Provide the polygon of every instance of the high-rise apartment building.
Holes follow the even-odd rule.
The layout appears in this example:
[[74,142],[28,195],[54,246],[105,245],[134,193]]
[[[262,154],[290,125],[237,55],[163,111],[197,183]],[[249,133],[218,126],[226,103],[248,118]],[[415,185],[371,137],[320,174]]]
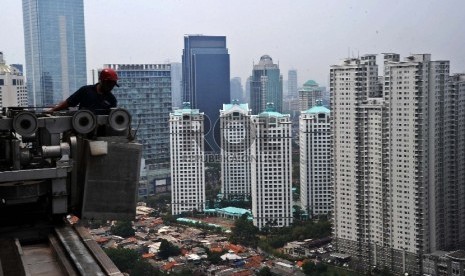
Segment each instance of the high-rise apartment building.
[[251,172],[252,202],[253,224],[259,228],[268,227],[281,227],[288,226],[293,222],[292,205],[292,152],[291,137],[292,137],[290,116],[274,111],[273,105],[269,103],[265,111],[257,115],[252,116],[253,128],[253,141],[251,147]]
[[293,69],[292,69],[288,71],[288,77],[287,88],[288,86],[287,97],[290,98],[297,98],[298,96],[298,85],[297,70]]
[[83,0],[65,0],[61,1],[47,0],[23,0],[23,16],[26,62],[27,89],[29,106],[43,107],[52,105],[66,98],[80,87],[87,84],[84,14]]
[[196,210],[202,212],[205,208],[205,184],[204,137],[204,114],[197,109],[191,109],[189,102],[184,104],[183,109],[179,109],[170,114],[169,124],[170,134],[171,164],[171,175],[172,181],[171,196],[172,214],[175,215]]
[[198,109],[205,114],[205,151],[219,153],[220,136],[219,121],[219,111],[224,103],[231,103],[230,94],[230,62],[228,50],[226,47],[226,36],[218,36],[187,35],[184,38],[184,46],[182,59],[183,69],[182,73],[183,81],[183,100],[191,103],[192,108]]
[[432,61],[429,54],[411,55],[401,62],[399,54],[385,54],[383,84],[379,85],[375,55],[365,55],[358,59],[347,59],[340,65],[331,66],[330,79],[333,144],[334,222],[334,232],[338,252],[349,253],[364,270],[374,267],[387,267],[396,274],[420,275],[422,271],[422,255],[457,248],[463,235],[459,235],[461,222],[459,213],[463,212],[459,194],[464,183],[459,183],[460,175],[456,168],[465,165],[460,163],[460,158],[454,152],[462,142],[456,135],[460,128],[458,93],[453,82],[449,82],[449,61]]
[[266,110],[266,103],[274,103],[276,111],[280,113],[283,112],[283,81],[278,64],[274,64],[272,58],[268,55],[263,55],[260,59],[259,63],[253,66],[253,69],[251,81],[250,102],[252,111],[252,114],[258,114]]
[[446,234],[446,244],[449,249],[465,248],[465,170],[462,169],[465,162],[465,129],[465,74],[455,74],[449,78],[448,87],[449,94],[445,98],[445,102],[447,117],[451,119],[444,127],[449,137],[455,141],[455,145],[448,147],[448,151],[445,152],[445,156],[449,155],[454,158],[446,158],[447,162],[451,168],[450,173],[455,164],[455,174],[449,174],[448,177],[452,180],[445,192],[447,201],[445,206],[446,222],[445,228],[450,230]]
[[221,179],[222,187],[221,191],[225,198],[236,200],[250,200],[251,192],[251,174],[250,149],[252,141],[252,136],[254,128],[251,122],[251,111],[247,104],[241,104],[237,101],[233,101],[232,104],[224,104],[223,108],[220,112],[221,132]]
[[143,145],[143,156],[146,164],[148,183],[155,186],[168,185],[170,176],[169,129],[169,115],[172,110],[171,87],[171,71],[170,64],[107,64],[103,66],[116,70],[119,77],[118,83],[121,87],[115,87],[113,91],[118,101],[118,106],[127,109],[131,114],[133,128],[137,129],[137,135],[136,139]]
[[0,107],[27,107],[27,93],[26,86],[22,72],[15,67],[16,66],[7,65],[3,57],[3,52],[0,52]]
[[331,144],[330,121],[330,110],[323,106],[321,101],[318,101],[317,105],[301,113],[299,122],[300,164],[300,200],[303,210],[311,216],[325,215],[332,211],[332,195],[331,172],[332,165],[331,160]]
[[325,89],[324,87],[320,87],[316,82],[312,80],[308,80],[308,81],[304,83],[303,87],[298,91],[299,96],[300,110],[301,111],[305,111],[314,106],[315,106],[318,100],[322,100]]

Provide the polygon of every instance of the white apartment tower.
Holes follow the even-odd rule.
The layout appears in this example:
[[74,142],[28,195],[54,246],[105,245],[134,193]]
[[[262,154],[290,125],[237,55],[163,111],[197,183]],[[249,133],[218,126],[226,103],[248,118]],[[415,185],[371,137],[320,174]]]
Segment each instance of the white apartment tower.
[[27,91],[24,77],[22,73],[18,69],[13,66],[7,65],[3,57],[3,52],[0,52],[0,107],[27,107]]
[[322,106],[322,102],[318,100],[317,105],[308,110],[301,113],[299,122],[300,164],[300,200],[303,210],[311,216],[324,215],[332,211],[332,197],[331,174],[331,144],[330,121],[330,110]]
[[[444,211],[446,206],[444,189],[450,186],[449,180],[444,177],[451,168],[446,162],[444,154],[447,148],[449,138],[445,134],[444,124],[448,121],[444,112],[444,101],[447,96],[447,81],[449,74],[449,61],[431,61],[430,54],[413,55],[406,58],[401,62],[398,54],[384,54],[384,76],[383,97],[386,110],[384,137],[386,144],[384,166],[389,174],[386,175],[386,186],[392,199],[390,213],[392,239],[390,245],[397,254],[393,253],[393,259],[404,265],[395,271],[409,272],[421,270],[421,254],[434,252],[441,249],[446,249],[445,235],[449,231],[445,227]],[[403,258],[397,257],[403,252]]]
[[[365,192],[366,186],[372,184],[366,181],[365,173],[376,175],[383,171],[380,166],[372,166],[371,171],[364,171],[365,159],[360,158],[365,156],[365,149],[361,147],[364,137],[360,127],[365,127],[365,121],[369,119],[375,120],[381,118],[381,113],[374,118],[369,118],[360,107],[368,100],[368,92],[377,86],[378,72],[375,55],[368,55],[358,59],[345,59],[341,65],[331,65],[330,76],[331,110],[332,114],[333,158],[334,211],[333,215],[334,225],[334,234],[338,251],[349,254],[356,259],[364,259],[368,257],[366,247],[361,249],[361,245],[371,245],[371,235],[366,235],[371,224],[365,219],[368,211],[365,207],[369,199]],[[372,213],[378,212],[381,217],[381,209]],[[378,125],[381,129],[381,119]]]
[[[462,129],[461,120],[465,119],[464,105],[456,100],[460,95],[460,77],[454,82],[449,82],[449,61],[432,61],[429,54],[413,55],[400,62],[399,54],[384,54],[384,82],[379,86],[375,55],[369,55],[356,59],[345,60],[342,65],[331,66],[330,76],[333,144],[334,228],[337,250],[351,255],[363,271],[371,267],[387,267],[396,274],[420,275],[422,270],[422,255],[441,250],[450,250],[457,247],[463,237],[460,233],[464,229],[460,218],[465,204],[460,194],[465,183],[457,169],[464,164],[456,150],[465,150],[464,143],[457,135]],[[458,119],[460,113],[464,118]]]
[[170,114],[170,139],[171,161],[171,178],[172,186],[171,190],[172,200],[172,214],[175,215],[196,210],[202,212],[205,208],[205,175],[204,152],[204,114],[200,113],[198,109],[191,109],[189,103],[184,103],[183,109],[176,110]]
[[254,130],[251,148],[251,171],[253,223],[260,229],[267,226],[272,227],[281,227],[288,226],[293,222],[292,205],[292,170],[291,125],[290,116],[279,113],[274,111],[273,104],[268,103],[265,111],[257,115],[252,115],[253,126]]
[[222,187],[221,191],[225,198],[229,199],[244,200],[250,200],[251,192],[251,168],[250,157],[251,135],[253,130],[251,120],[251,111],[247,104],[240,104],[237,100],[230,104],[223,104],[223,108],[220,112],[221,136],[221,179]]
[[[450,120],[450,123],[446,124],[445,128],[451,137],[455,137],[455,145],[448,147],[449,151],[444,154],[455,157],[448,160],[451,168],[450,173],[455,182],[451,182],[445,192],[447,196],[445,217],[447,222],[446,229],[451,229],[445,234],[448,246],[453,245],[459,248],[465,248],[465,172],[463,164],[465,164],[465,74],[455,74],[449,78],[448,90],[449,92],[445,100],[445,104],[448,108],[448,117],[456,120]],[[452,168],[455,169],[455,180]],[[457,249],[452,247],[451,249]]]

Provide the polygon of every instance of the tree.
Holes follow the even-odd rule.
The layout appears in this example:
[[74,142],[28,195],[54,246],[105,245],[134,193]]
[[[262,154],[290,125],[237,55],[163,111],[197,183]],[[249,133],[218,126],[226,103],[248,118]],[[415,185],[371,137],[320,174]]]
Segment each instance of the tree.
[[179,248],[168,241],[162,238],[158,254],[162,259],[166,259],[171,256],[176,256],[180,254],[180,250]]
[[111,233],[114,235],[120,236],[124,238],[134,236],[135,232],[135,231],[132,227],[132,222],[130,221],[117,221],[111,228]]
[[258,228],[254,226],[252,222],[248,220],[247,214],[245,214],[235,221],[234,226],[231,230],[232,232],[230,239],[231,242],[236,243],[247,246],[256,247],[258,242],[258,238],[257,236],[258,232]]
[[108,256],[119,269],[123,272],[128,272],[133,269],[136,262],[138,261],[139,257],[139,253],[133,250],[121,248],[112,248],[108,249],[105,249],[105,251]]
[[176,217],[175,217],[172,215],[168,213],[168,214],[162,216],[163,223],[167,225],[172,225],[170,224],[176,223]]
[[208,261],[209,261],[213,264],[217,264],[221,262],[222,261],[221,257],[224,252],[207,252],[208,254]]
[[303,272],[307,275],[316,275],[314,276],[322,275],[326,275],[327,267],[327,265],[321,262],[317,264],[316,264],[311,261],[305,261],[302,267]]
[[312,275],[316,270],[316,265],[311,261],[305,261],[302,266],[302,268],[303,272],[307,275]]
[[301,207],[302,206],[296,205],[293,206],[293,207],[295,210],[293,214],[293,217],[298,220],[302,219],[301,218],[301,216],[304,212]]
[[150,263],[145,260],[138,260],[135,264],[133,268],[130,272],[130,276],[156,276],[163,275],[159,270],[153,267]]

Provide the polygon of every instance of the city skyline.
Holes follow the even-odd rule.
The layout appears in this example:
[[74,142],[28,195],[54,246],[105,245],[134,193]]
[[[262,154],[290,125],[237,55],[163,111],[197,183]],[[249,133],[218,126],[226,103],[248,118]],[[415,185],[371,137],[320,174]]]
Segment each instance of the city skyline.
[[[460,12],[465,5],[462,1],[426,3],[415,1],[404,3],[357,1],[318,4],[307,1],[295,1],[284,4],[277,1],[267,1],[266,12],[261,12],[264,6],[262,2],[251,3],[240,1],[229,3],[217,3],[213,1],[197,1],[193,3],[181,1],[165,2],[139,1],[130,5],[123,1],[111,1],[111,14],[100,12],[107,9],[110,4],[99,1],[84,0],[88,76],[91,70],[109,63],[156,63],[181,62],[184,34],[225,35],[228,40],[228,47],[231,57],[231,77],[240,77],[244,82],[251,73],[252,64],[257,63],[260,56],[268,54],[279,64],[283,73],[294,67],[299,73],[300,85],[310,78],[324,86],[328,85],[327,68],[336,60],[365,53],[397,52],[404,56],[415,53],[433,53],[438,60],[452,60],[451,72],[464,72],[465,59],[460,49],[460,41],[465,41],[465,34],[459,30],[463,22]],[[12,63],[25,64],[21,3],[17,1],[7,1],[2,4],[3,15],[0,21],[0,33],[9,38],[1,46],[7,60]],[[276,19],[269,19],[270,14],[276,15]],[[155,22],[166,22],[163,27]],[[158,20],[153,21],[155,14]]]

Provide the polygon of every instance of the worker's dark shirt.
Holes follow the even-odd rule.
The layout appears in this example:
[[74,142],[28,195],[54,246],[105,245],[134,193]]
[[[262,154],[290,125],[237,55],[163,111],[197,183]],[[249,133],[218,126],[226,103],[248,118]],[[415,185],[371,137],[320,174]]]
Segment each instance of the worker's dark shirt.
[[72,107],[79,105],[79,109],[85,109],[89,110],[98,115],[104,115],[109,113],[110,108],[113,108],[117,106],[117,101],[115,97],[111,92],[103,94],[97,92],[97,85],[88,85],[82,87],[74,93],[66,100],[69,106]]

